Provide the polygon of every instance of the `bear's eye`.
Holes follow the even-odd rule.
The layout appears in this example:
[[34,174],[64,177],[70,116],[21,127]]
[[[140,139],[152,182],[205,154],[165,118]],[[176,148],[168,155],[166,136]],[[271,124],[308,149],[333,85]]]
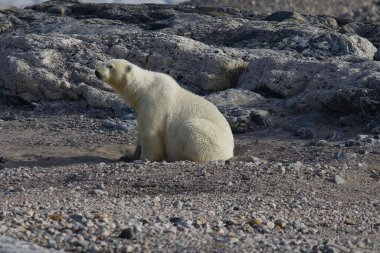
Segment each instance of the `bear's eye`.
[[111,65],[106,66],[110,69],[113,69],[113,66]]

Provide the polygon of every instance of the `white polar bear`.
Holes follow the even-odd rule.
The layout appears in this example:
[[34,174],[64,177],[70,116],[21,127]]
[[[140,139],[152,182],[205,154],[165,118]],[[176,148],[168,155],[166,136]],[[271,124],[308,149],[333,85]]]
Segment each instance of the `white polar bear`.
[[125,60],[115,59],[105,64],[95,71],[96,76],[110,85],[130,106],[134,107],[137,113],[138,129],[138,145],[133,155],[122,159],[130,161],[139,159],[153,161],[176,161],[183,160],[198,161],[227,160],[233,157],[234,142],[231,129],[225,118],[211,102],[180,87],[174,79],[167,74],[145,70]]

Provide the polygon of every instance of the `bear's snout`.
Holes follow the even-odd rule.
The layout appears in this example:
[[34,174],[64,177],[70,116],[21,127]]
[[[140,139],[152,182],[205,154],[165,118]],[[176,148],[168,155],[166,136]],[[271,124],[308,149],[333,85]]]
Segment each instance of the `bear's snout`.
[[97,70],[95,70],[95,74],[98,79],[102,79],[102,77],[101,73]]

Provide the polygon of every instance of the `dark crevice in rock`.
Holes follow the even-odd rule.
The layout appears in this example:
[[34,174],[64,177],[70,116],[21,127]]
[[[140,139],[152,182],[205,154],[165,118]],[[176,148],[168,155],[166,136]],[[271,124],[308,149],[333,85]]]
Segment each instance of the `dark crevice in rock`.
[[267,87],[264,86],[254,90],[254,92],[255,92],[261,95],[266,98],[278,98],[283,99],[284,97],[284,96],[274,91]]

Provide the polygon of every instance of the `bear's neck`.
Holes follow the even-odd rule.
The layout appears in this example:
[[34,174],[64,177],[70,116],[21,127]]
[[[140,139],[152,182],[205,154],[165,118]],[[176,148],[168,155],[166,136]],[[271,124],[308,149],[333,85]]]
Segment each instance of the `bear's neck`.
[[119,93],[124,100],[126,102],[131,106],[139,113],[140,109],[141,100],[145,93],[149,92],[150,88],[148,87],[153,83],[154,77],[150,71],[142,70],[145,73],[136,73],[137,77],[135,81],[129,84],[124,86],[122,91],[119,91]]

